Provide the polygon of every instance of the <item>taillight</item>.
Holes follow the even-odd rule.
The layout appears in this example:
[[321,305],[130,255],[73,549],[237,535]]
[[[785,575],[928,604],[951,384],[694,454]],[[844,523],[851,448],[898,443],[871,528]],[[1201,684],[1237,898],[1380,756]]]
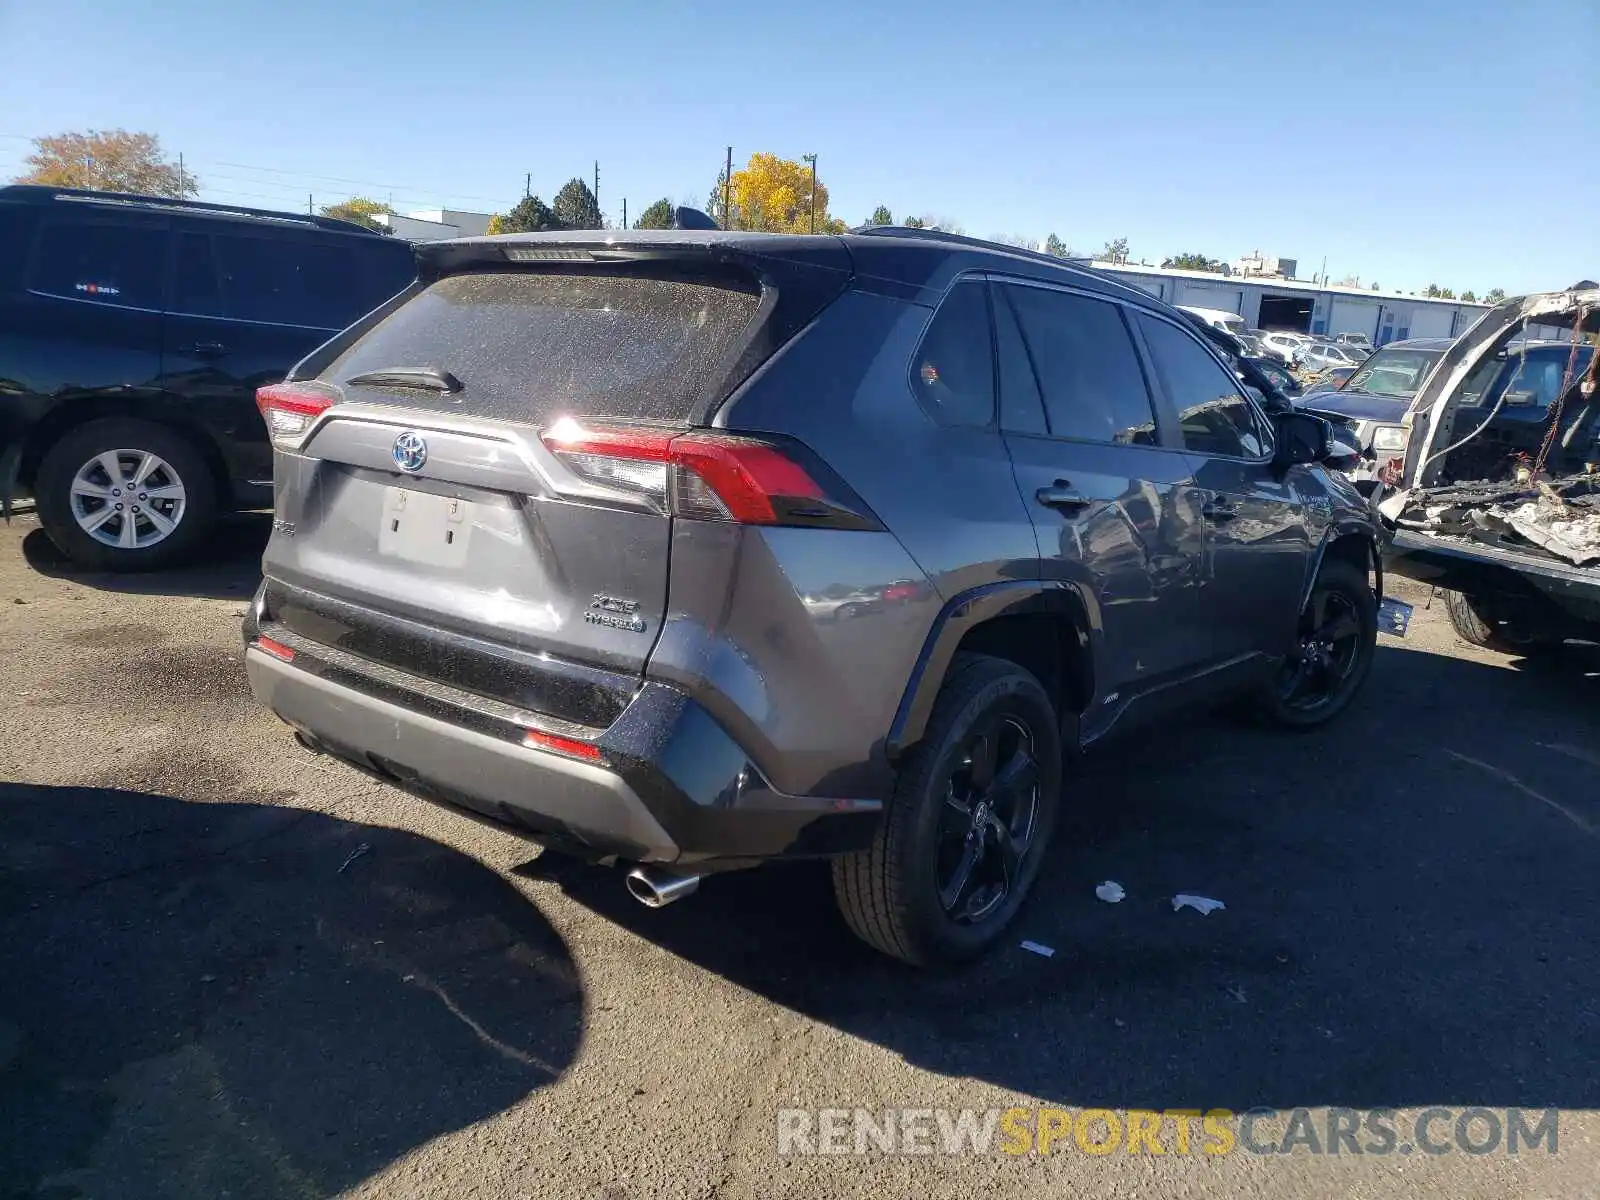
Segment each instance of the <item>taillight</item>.
[[543,442],[580,480],[622,493],[666,515],[757,525],[792,525],[863,529],[880,527],[862,502],[800,447],[775,438],[745,436],[706,430],[679,432],[641,428],[589,427],[564,417],[542,433]]
[[294,450],[298,448],[305,435],[320,414],[337,402],[340,394],[326,385],[311,383],[285,383],[258,388],[256,395],[257,404],[265,421],[271,442],[277,449]]

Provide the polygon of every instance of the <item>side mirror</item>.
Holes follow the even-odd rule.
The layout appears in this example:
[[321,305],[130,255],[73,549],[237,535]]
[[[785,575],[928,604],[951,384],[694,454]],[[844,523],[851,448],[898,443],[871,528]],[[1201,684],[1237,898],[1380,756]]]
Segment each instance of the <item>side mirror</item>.
[[1350,470],[1360,462],[1361,456],[1359,449],[1337,439],[1332,422],[1309,413],[1296,411],[1277,415],[1275,419],[1277,436],[1273,464],[1280,470],[1303,464],[1322,463],[1336,470]]

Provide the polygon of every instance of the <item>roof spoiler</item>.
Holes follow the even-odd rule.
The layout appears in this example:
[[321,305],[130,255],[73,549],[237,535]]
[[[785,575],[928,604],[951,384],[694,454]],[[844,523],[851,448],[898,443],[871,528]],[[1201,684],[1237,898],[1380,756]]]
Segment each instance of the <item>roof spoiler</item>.
[[674,209],[672,228],[680,230],[716,230],[721,227],[707,213],[689,206],[679,206]]

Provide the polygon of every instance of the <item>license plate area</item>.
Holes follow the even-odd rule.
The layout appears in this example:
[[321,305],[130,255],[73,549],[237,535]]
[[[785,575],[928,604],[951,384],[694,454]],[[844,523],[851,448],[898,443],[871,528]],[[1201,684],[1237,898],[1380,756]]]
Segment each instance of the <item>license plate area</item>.
[[474,503],[460,498],[390,486],[386,487],[378,539],[379,554],[409,562],[444,568],[460,567],[465,563],[476,515]]
[[1380,603],[1377,616],[1377,627],[1379,632],[1403,638],[1408,632],[1413,612],[1413,605],[1396,599],[1386,597]]

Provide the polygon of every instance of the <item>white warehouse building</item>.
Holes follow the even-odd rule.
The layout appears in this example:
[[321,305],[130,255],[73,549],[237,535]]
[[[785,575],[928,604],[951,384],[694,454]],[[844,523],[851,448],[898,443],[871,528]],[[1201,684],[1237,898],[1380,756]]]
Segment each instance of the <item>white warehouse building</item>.
[[1091,266],[1170,303],[1237,313],[1249,328],[1290,330],[1315,334],[1361,333],[1376,345],[1413,337],[1456,337],[1476,322],[1489,306],[1450,299],[1435,299],[1279,278],[1244,277],[1098,261]]

